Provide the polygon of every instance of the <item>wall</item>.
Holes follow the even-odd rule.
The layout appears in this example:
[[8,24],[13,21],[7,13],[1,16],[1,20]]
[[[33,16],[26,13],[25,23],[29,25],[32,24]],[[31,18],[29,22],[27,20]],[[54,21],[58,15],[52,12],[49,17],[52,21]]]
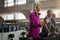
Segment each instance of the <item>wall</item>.
[[[16,6],[10,7],[5,7],[7,8],[1,7],[0,8],[0,13],[5,13],[8,12],[6,13],[12,12],[16,12],[24,10],[31,10],[32,7],[31,7],[34,2],[33,0],[29,0],[32,1],[30,2],[27,0],[27,4],[23,5]],[[49,0],[45,2],[41,2],[42,6],[42,9],[49,8],[60,8],[60,0]]]
[[[3,14],[7,13],[10,14],[8,13],[18,12],[22,12],[27,18],[28,19],[29,19],[30,11],[32,8],[32,4],[35,2],[32,0],[27,0],[27,4],[23,5],[21,5],[17,6],[19,5],[11,7],[7,7],[3,8],[5,7],[0,7],[0,14],[2,14],[3,12]],[[49,1],[41,2],[42,6],[42,9],[50,9],[48,8],[55,9],[60,9],[60,0],[47,0]]]

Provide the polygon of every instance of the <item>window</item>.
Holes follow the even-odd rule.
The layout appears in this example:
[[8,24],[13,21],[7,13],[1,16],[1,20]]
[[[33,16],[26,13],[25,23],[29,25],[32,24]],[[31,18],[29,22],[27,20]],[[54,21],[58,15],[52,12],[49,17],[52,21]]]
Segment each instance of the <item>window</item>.
[[10,7],[15,5],[19,5],[26,4],[26,0],[5,0],[4,3],[4,7]]
[[41,10],[40,13],[40,15],[41,13],[40,18],[45,18],[46,14],[47,16],[46,10]]
[[15,0],[15,4],[18,5],[26,4],[26,0]]
[[19,12],[15,13],[3,14],[0,15],[4,20],[17,20],[26,19],[25,15],[23,13]]
[[13,20],[14,18],[14,14],[4,14],[0,15],[4,20]]
[[14,14],[8,14],[7,16],[7,20],[14,20]]
[[4,3],[4,7],[7,7],[14,6],[14,0],[5,0]]
[[26,19],[25,15],[22,13],[16,13],[15,15],[15,19]]
[[[60,18],[60,9],[53,9],[53,13],[57,14],[56,15],[56,18]],[[47,16],[47,10],[41,10],[40,13],[41,13],[40,18],[43,18]]]
[[5,15],[1,14],[3,15],[0,15],[5,21],[7,19],[7,15],[4,14]]
[[60,17],[59,13],[60,15],[60,9],[56,9],[53,11],[56,15],[56,18],[59,18]]

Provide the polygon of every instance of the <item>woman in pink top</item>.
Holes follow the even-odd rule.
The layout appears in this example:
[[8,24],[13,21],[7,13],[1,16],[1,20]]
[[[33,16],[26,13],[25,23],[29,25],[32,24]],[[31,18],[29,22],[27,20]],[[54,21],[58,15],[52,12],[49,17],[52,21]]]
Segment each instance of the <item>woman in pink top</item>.
[[39,15],[40,17],[40,12],[39,14],[41,7],[42,6],[38,3],[35,3],[33,6],[33,11],[30,15],[30,28],[29,33],[29,37],[33,37],[32,38],[37,40],[37,38],[39,38],[40,27],[41,25]]

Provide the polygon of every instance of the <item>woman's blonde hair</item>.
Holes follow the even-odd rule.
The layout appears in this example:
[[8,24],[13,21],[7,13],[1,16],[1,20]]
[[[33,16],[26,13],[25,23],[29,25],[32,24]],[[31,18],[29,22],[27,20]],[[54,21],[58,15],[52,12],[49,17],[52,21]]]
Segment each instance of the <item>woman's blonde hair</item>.
[[38,5],[42,6],[41,5],[40,3],[33,3],[32,8],[33,11],[36,11],[36,6]]

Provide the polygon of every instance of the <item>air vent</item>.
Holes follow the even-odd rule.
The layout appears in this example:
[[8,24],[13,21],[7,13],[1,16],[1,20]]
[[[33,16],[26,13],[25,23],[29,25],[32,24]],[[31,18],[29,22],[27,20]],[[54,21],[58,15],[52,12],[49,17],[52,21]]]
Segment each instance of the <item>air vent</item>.
[[39,0],[42,1],[49,1],[47,0]]
[[35,0],[35,2],[45,2],[49,0],[47,0]]

